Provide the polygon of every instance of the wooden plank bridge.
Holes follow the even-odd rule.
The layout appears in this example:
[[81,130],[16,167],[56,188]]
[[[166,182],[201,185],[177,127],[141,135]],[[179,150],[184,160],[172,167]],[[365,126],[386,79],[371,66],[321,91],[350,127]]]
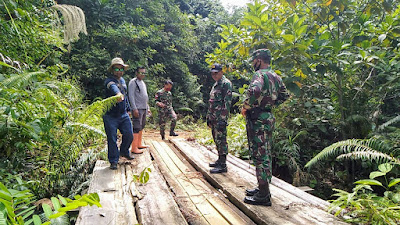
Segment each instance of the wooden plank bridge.
[[[214,224],[218,225],[229,224],[297,224],[346,224],[337,218],[326,212],[327,202],[303,191],[273,176],[271,187],[272,199],[272,207],[256,206],[242,203],[245,196],[244,189],[256,186],[255,168],[246,162],[230,155],[228,157],[228,173],[222,174],[210,174],[208,163],[217,159],[217,153],[192,142],[177,138],[167,141],[163,141],[158,138],[147,137],[145,141],[151,147],[142,154],[136,155],[134,160],[121,159],[117,170],[110,170],[108,162],[99,160],[96,164],[89,189],[89,193],[98,192],[103,208],[91,207],[81,208],[76,225],[128,225],[141,224],[145,225],[182,224]],[[149,183],[143,184],[133,183],[133,175],[138,174],[146,167],[151,168]]]

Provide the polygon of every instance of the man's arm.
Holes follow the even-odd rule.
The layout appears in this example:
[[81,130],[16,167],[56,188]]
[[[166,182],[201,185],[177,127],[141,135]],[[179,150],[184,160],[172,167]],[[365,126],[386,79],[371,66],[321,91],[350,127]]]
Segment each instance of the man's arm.
[[110,90],[111,90],[111,91],[115,96],[119,96],[119,98],[118,102],[122,102],[124,100],[124,96],[121,92],[117,85],[114,81],[110,80],[111,81],[106,81],[106,88]]
[[232,85],[229,81],[227,84],[226,82],[226,91],[224,97],[224,106],[225,110],[229,113],[230,112],[232,97]]
[[[246,97],[243,104],[243,109],[247,110],[252,108],[252,106],[256,103],[257,99],[261,96],[262,90],[262,88],[264,84],[264,80],[262,74],[261,74],[257,72],[253,75],[253,78],[251,82],[247,91]],[[242,113],[243,115],[243,110]]]
[[135,103],[135,96],[134,96],[136,89],[136,85],[134,81],[134,79],[131,79],[128,86],[128,94],[131,110],[137,110],[137,107]]
[[161,91],[158,91],[155,95],[156,105],[159,107],[164,108],[165,106],[163,102],[161,100],[161,98],[160,100],[162,94]]

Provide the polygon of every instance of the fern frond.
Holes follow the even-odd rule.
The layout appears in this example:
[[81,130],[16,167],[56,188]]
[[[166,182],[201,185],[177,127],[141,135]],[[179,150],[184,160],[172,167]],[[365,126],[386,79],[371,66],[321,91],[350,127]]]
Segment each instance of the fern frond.
[[378,125],[377,131],[383,131],[386,127],[391,125],[395,123],[400,121],[400,115],[399,115],[395,117],[379,126]]
[[107,135],[104,132],[92,126],[82,123],[76,123],[68,122],[70,123],[66,123],[66,127],[79,127],[92,132],[95,133],[96,133],[105,137]]
[[304,167],[310,167],[319,162],[329,157],[335,156],[352,152],[363,151],[381,151],[379,152],[387,151],[387,146],[384,145],[384,143],[372,138],[373,139],[351,139],[338,142],[331,145],[325,148],[307,163]]
[[37,75],[41,74],[45,74],[44,73],[43,71],[38,71],[34,72],[17,74],[16,74],[2,81],[1,80],[1,85],[8,88],[18,88],[26,86],[29,83],[34,82],[32,81]]
[[119,98],[118,96],[111,96],[113,97],[105,98],[107,99],[97,101],[88,106],[75,121],[75,122],[80,123],[85,123],[85,122],[89,117],[96,116],[100,117],[104,115],[107,111],[117,103]]
[[374,160],[378,162],[394,162],[400,164],[400,159],[392,157],[391,156],[384,153],[372,150],[368,151],[357,151],[345,154],[340,155],[336,158],[339,160],[344,159],[352,159],[356,160],[359,159],[363,159]]
[[183,107],[176,109],[176,111],[189,112],[193,113],[193,110],[190,108],[186,107]]

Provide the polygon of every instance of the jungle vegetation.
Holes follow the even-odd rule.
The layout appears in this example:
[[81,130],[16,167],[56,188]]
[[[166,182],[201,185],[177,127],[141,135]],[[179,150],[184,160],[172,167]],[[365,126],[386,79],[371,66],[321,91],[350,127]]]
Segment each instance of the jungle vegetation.
[[[272,67],[283,79],[292,97],[274,111],[277,121],[272,154],[274,158],[274,174],[297,186],[307,185],[315,189],[314,194],[333,201],[333,206],[344,208],[354,223],[399,223],[400,188],[399,184],[400,110],[400,3],[392,0],[286,0],[254,1],[243,8],[236,8],[231,12],[226,11],[218,1],[196,0],[0,0],[0,176],[3,184],[1,190],[28,191],[26,205],[35,199],[60,195],[71,198],[87,187],[87,177],[96,159],[106,157],[106,148],[101,115],[116,102],[115,98],[104,99],[103,82],[107,75],[106,70],[112,57],[122,57],[131,68],[141,65],[148,67],[146,80],[149,96],[153,96],[167,78],[174,81],[174,108],[179,115],[178,129],[197,130],[198,141],[212,145],[211,135],[203,120],[207,108],[208,94],[214,82],[209,75],[209,65],[215,62],[223,64],[225,74],[233,83],[235,94],[228,130],[228,140],[231,154],[247,159],[248,153],[244,119],[239,113],[247,85],[253,75],[247,60],[252,51],[258,48],[268,48],[273,52]],[[149,98],[154,116],[148,122],[156,124],[154,100]],[[127,81],[134,76],[133,70],[128,70],[124,76]],[[72,12],[64,7],[73,7]]]

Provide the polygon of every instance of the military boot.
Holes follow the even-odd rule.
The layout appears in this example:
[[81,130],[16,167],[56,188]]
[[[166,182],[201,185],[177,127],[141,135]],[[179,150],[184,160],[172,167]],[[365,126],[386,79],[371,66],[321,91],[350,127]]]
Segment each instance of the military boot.
[[212,169],[211,168],[210,173],[226,173],[227,171],[227,167],[225,163],[224,164],[220,163],[222,164],[219,164]]
[[225,173],[227,172],[226,159],[226,155],[219,155],[219,159],[216,161],[220,161],[216,164],[214,164],[214,168],[210,170],[210,173]]
[[257,193],[259,192],[259,188],[257,187],[253,189],[246,189],[245,194],[246,192],[246,196],[253,196]]
[[269,183],[265,185],[259,185],[259,191],[255,194],[252,196],[246,196],[243,202],[254,205],[259,205],[270,206],[272,205],[270,197]]
[[170,131],[169,136],[177,136],[179,135],[174,132],[175,131]]
[[219,155],[217,160],[214,162],[209,163],[209,167],[215,167],[221,163],[221,155]]
[[215,167],[220,164],[220,163],[219,159],[214,162],[209,163],[209,167]]
[[160,132],[160,133],[162,140],[165,140],[165,133],[164,132]]

